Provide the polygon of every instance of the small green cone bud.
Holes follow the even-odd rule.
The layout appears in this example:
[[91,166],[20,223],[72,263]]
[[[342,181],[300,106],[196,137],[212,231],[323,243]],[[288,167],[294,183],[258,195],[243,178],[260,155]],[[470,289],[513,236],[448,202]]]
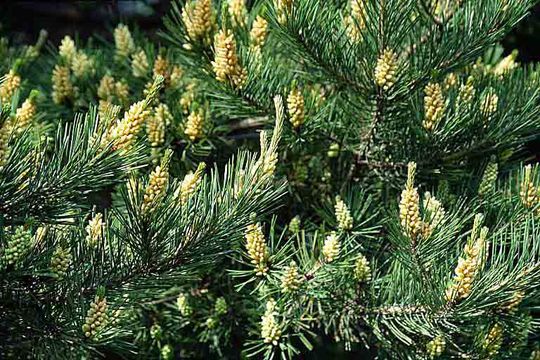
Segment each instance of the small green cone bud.
[[429,358],[433,359],[439,357],[444,351],[446,346],[446,342],[443,336],[439,335],[432,340],[427,343],[426,347],[426,351],[429,357]]
[[358,282],[369,282],[371,279],[371,270],[369,262],[365,256],[361,254],[357,259],[355,263],[354,275]]
[[56,275],[57,278],[63,278],[66,274],[71,262],[71,255],[69,250],[63,248],[62,246],[57,247],[52,256],[50,265],[52,273]]
[[498,174],[498,165],[495,159],[493,157],[488,164],[485,170],[481,181],[479,186],[478,193],[479,196],[484,196],[493,191],[494,189]]
[[162,347],[160,351],[161,359],[164,360],[169,360],[173,358],[173,348],[169,345],[167,344]]
[[208,328],[209,329],[215,329],[218,325],[218,321],[217,319],[213,317],[209,317],[205,322],[205,324]]
[[503,340],[503,330],[502,326],[498,324],[494,324],[489,330],[483,342],[482,347],[486,355],[490,358],[495,358],[498,354],[502,344]]
[[22,226],[16,229],[14,234],[9,237],[5,248],[1,258],[1,263],[4,265],[17,265],[30,251],[33,245],[32,236],[29,230],[25,230]]
[[504,305],[502,309],[506,312],[510,314],[514,314],[522,302],[525,296],[525,292],[518,290],[513,295],[511,299],[506,303]]
[[187,296],[182,293],[178,295],[177,302],[177,306],[182,316],[186,317],[191,315],[192,313],[192,309],[190,305],[189,304]]
[[[107,302],[105,298],[102,294],[98,294],[100,295],[96,295],[94,301],[92,301],[86,315],[85,322],[82,327],[83,332],[85,336],[91,339],[96,339],[99,335],[100,331],[105,327],[108,322],[108,316],[107,312],[108,308]],[[98,291],[99,293],[104,291]]]
[[216,301],[214,308],[216,315],[221,316],[227,314],[228,310],[228,305],[224,297],[219,297]]
[[309,175],[309,170],[307,166],[302,162],[297,162],[294,166],[294,174],[295,180],[301,183],[303,183],[308,179]]
[[160,325],[156,323],[155,323],[151,326],[150,331],[151,338],[159,341],[161,339],[162,335],[162,329]]
[[336,158],[339,154],[340,149],[339,144],[335,143],[332,143],[329,147],[327,152],[327,156],[330,158]]
[[289,231],[294,234],[298,233],[300,232],[301,224],[301,220],[299,216],[298,215],[294,217],[293,217],[290,222],[289,225]]

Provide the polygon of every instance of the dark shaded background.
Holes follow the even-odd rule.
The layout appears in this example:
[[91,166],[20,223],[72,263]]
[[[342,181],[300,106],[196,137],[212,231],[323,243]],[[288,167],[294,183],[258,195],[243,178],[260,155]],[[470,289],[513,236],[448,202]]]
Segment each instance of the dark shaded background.
[[49,40],[56,44],[67,34],[85,39],[92,35],[99,35],[108,39],[112,39],[111,31],[118,22],[125,22],[129,24],[136,24],[143,31],[154,37],[162,22],[162,17],[169,12],[172,0],[136,0],[114,1],[41,1],[37,0],[29,1],[0,0],[0,21],[2,25],[1,34],[7,36],[16,43],[32,43],[41,29],[46,29],[49,34]]
[[[46,29],[49,33],[49,38],[54,44],[58,43],[65,34],[76,35],[83,39],[93,34],[98,34],[107,39],[111,39],[111,29],[120,21],[138,25],[139,28],[157,40],[156,30],[160,28],[162,16],[167,13],[170,8],[171,0],[141,0],[109,1],[24,1],[0,0],[0,21],[2,25],[0,32],[17,43],[33,43],[41,29]],[[503,42],[506,52],[519,49],[519,62],[531,62],[540,60],[540,42],[538,38],[540,34],[540,3],[533,10],[530,16],[523,21]]]

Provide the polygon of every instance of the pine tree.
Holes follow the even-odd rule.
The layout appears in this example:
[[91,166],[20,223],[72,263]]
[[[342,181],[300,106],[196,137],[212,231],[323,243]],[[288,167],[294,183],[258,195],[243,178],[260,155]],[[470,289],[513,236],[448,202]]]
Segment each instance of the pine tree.
[[515,51],[505,57],[498,43],[527,13],[536,0],[419,1],[407,0],[176,0],[164,22],[163,43],[155,43],[125,24],[119,24],[106,42],[80,42],[66,35],[53,54],[40,53],[45,34],[34,45],[22,48],[1,42],[0,125],[0,330],[0,358],[65,358],[296,358],[328,346],[355,352],[361,357],[400,359],[472,358],[536,358],[538,354],[537,300],[540,269],[539,225],[540,173],[529,152],[540,131],[540,68],[518,63]]

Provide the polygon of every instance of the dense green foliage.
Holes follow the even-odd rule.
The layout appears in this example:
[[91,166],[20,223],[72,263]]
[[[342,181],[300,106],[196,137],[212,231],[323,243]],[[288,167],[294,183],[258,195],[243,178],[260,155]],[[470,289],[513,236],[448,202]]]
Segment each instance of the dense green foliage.
[[111,42],[97,37],[82,43],[66,36],[58,46],[48,45],[43,32],[34,46],[16,47],[3,38],[0,47],[0,183],[0,358],[9,358],[283,358],[305,357],[335,348],[362,356],[395,359],[538,359],[540,255],[540,173],[528,146],[540,136],[540,68],[517,64],[515,52],[505,57],[498,42],[525,16],[536,0],[479,0],[326,0],[226,1],[175,1],[157,44],[122,23],[114,29]]

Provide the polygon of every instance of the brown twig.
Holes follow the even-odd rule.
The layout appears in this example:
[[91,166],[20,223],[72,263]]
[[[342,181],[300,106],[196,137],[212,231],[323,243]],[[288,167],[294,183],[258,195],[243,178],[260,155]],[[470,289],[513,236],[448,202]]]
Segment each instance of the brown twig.
[[246,129],[259,128],[269,123],[269,117],[267,116],[263,116],[259,117],[256,117],[244,119],[234,123],[230,124],[229,127],[231,131]]
[[366,159],[362,159],[359,153],[355,161],[357,165],[367,166],[368,168],[383,169],[390,169],[405,168],[407,167],[407,163],[401,162],[386,162],[370,161]]

